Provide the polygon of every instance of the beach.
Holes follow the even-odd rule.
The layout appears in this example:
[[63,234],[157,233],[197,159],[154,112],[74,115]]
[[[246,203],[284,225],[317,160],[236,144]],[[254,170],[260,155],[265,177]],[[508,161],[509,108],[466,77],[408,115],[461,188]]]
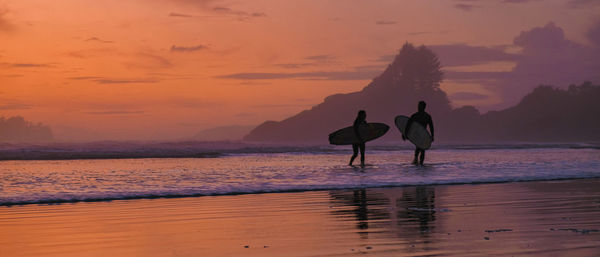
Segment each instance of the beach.
[[550,181],[455,185],[417,186],[232,195],[49,204],[31,204],[0,207],[0,256],[342,256],[366,254],[376,256],[598,256],[600,250],[600,179],[576,179]]
[[186,0],[74,1],[0,0],[0,197],[0,257],[234,257],[457,256],[586,256],[600,257],[600,46],[600,0],[533,1],[529,0],[376,1]]

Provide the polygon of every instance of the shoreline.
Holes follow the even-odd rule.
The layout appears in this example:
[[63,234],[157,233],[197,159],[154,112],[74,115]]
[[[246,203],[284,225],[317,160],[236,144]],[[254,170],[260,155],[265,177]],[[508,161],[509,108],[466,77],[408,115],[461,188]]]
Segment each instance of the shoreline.
[[[345,154],[352,151],[349,145],[336,146],[328,144],[297,144],[289,143],[285,144],[267,143],[237,142],[186,141],[182,142],[137,142],[130,146],[127,142],[114,141],[108,144],[104,142],[37,144],[0,144],[0,163],[6,161],[42,161],[75,160],[119,160],[128,159],[219,158],[238,155],[253,154],[305,153],[310,152],[323,154],[327,153],[334,154]],[[486,142],[473,143],[437,142],[430,150],[436,151],[453,150],[467,151],[472,150],[501,150],[510,149],[514,150],[551,149],[563,149],[600,150],[600,142],[545,142],[541,143],[533,142]],[[372,142],[367,146],[368,151],[414,151],[414,146],[402,141],[396,142]]]
[[100,198],[78,199],[56,199],[37,201],[30,201],[14,202],[0,203],[0,208],[5,207],[12,207],[32,205],[51,205],[70,204],[83,203],[104,202],[121,201],[163,199],[191,198],[204,197],[250,195],[287,193],[320,192],[326,191],[349,190],[374,189],[403,188],[407,187],[434,186],[476,185],[489,184],[501,184],[557,181],[598,180],[600,183],[600,176],[594,176],[592,177],[560,178],[537,179],[513,181],[487,181],[463,183],[464,182],[457,182],[422,184],[388,185],[384,185],[357,187],[351,187],[304,189],[295,189],[271,191],[232,192],[225,193],[205,194],[200,193],[196,194],[157,194],[140,195],[117,197]]
[[144,199],[122,201],[82,202],[70,204],[34,204],[0,208],[0,256],[285,256],[344,256],[356,254],[374,254],[378,256],[419,255],[479,256],[483,255],[522,256],[550,255],[595,256],[600,250],[600,179],[579,179],[527,182],[370,188],[196,197]]

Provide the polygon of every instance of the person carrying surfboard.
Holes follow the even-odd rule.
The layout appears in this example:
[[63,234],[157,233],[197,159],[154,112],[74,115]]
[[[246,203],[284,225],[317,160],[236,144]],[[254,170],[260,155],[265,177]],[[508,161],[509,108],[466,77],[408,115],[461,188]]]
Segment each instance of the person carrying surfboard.
[[353,162],[357,156],[358,154],[359,149],[360,149],[361,159],[361,167],[364,167],[364,163],[365,155],[364,157],[365,146],[365,142],[361,136],[359,132],[359,126],[367,124],[366,119],[366,113],[364,110],[360,110],[358,113],[353,125],[354,132],[356,136],[359,140],[359,143],[354,143],[352,144],[353,150],[353,154],[350,160],[349,165],[352,166]]
[[[425,113],[426,104],[423,100],[418,103],[418,112],[414,113],[409,119],[406,126],[405,130],[403,130],[407,132],[402,134],[402,140],[406,140],[407,138],[405,134],[407,134],[412,124],[412,122],[416,122],[422,125],[426,130],[428,124],[431,135],[431,141],[434,142],[434,128],[432,119],[430,115],[426,111]],[[423,165],[425,156],[425,150],[418,147],[416,147],[414,159],[412,163],[416,165],[418,164]]]

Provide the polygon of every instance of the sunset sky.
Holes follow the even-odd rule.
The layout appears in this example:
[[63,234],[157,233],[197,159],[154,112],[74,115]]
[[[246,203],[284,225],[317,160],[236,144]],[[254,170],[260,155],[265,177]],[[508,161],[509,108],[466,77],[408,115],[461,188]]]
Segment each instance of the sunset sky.
[[447,74],[442,88],[449,94],[453,106],[474,105],[484,112],[513,105],[534,87],[542,83],[563,87],[589,80],[600,83],[600,0],[461,0],[416,0],[412,1],[390,0],[359,1],[355,0],[96,0],[0,0],[0,116],[20,115],[31,121],[50,125],[57,139],[150,139],[171,140],[189,137],[202,130],[225,125],[257,125],[266,120],[281,120],[321,102],[329,94],[359,91],[384,69],[405,42],[429,46],[438,54]]

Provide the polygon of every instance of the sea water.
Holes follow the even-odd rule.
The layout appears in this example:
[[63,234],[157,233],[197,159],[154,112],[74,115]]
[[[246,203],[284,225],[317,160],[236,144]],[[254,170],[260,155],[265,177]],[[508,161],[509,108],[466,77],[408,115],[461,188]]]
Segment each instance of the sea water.
[[[427,151],[425,166],[412,166],[413,150],[405,149],[367,146],[366,167],[348,166],[351,152],[347,147],[323,147],[271,148],[235,149],[219,154],[208,155],[210,158],[169,158],[38,160],[0,161],[0,204],[5,206],[38,203],[50,204],[67,202],[166,197],[175,197],[297,191],[424,185],[490,183],[566,179],[600,178],[600,150],[596,147],[550,146],[516,146],[462,146],[442,147]],[[361,163],[358,157],[354,164]]]

